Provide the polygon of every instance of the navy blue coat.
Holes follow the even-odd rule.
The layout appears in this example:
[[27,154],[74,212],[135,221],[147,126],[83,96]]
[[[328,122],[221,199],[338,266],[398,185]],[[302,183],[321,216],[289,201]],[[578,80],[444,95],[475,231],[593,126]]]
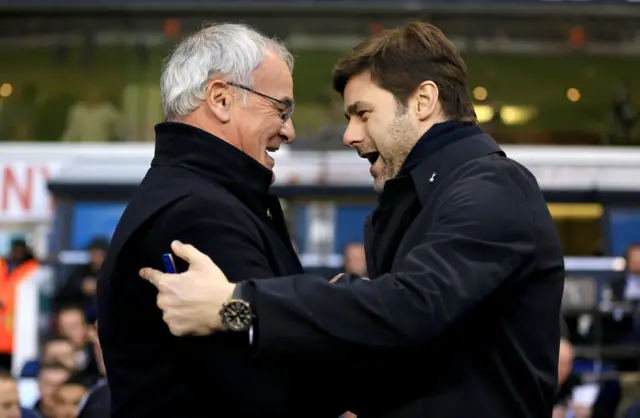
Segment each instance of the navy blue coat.
[[[325,390],[316,390],[323,384],[312,371],[317,365],[297,363],[295,358],[266,362],[253,360],[247,334],[221,334],[205,337],[178,338],[171,335],[156,304],[157,289],[137,276],[139,269],[146,266],[164,269],[161,256],[170,250],[170,242],[177,239],[195,246],[207,254],[224,270],[232,282],[302,273],[302,267],[292,246],[278,199],[268,193],[273,173],[239,150],[218,138],[196,128],[177,123],[163,123],[157,126],[156,152],[150,170],[133,196],[116,229],[99,278],[98,302],[100,339],[112,394],[112,414],[114,418],[144,417],[189,418],[212,416],[268,417],[335,417],[345,410],[326,400]],[[185,269],[185,264],[176,259],[179,272]]]
[[330,285],[321,277],[300,276],[244,282],[240,288],[256,312],[258,357],[275,359],[296,353],[310,359],[341,355],[352,360],[342,371],[353,381],[349,409],[361,418],[535,418],[550,417],[555,397],[560,329],[560,309],[564,283],[564,260],[556,228],[534,176],[522,166],[506,157],[496,142],[474,125],[452,121],[432,127],[412,150],[398,176],[386,183],[377,207],[365,224],[365,244],[370,281],[347,279]]

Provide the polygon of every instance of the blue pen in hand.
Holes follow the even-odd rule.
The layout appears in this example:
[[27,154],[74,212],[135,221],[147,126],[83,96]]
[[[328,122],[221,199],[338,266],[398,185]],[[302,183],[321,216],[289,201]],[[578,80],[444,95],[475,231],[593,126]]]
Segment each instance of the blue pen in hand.
[[162,256],[166,272],[172,274],[176,274],[177,272],[172,254],[168,253],[166,253],[162,255]]

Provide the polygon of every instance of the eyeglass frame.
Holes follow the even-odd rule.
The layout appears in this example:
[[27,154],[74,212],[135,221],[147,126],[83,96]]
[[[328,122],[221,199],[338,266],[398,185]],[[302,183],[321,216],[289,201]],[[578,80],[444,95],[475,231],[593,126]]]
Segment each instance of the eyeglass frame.
[[255,89],[249,87],[238,83],[231,82],[227,82],[228,85],[236,87],[257,95],[261,97],[269,100],[273,102],[287,107],[285,110],[279,110],[282,112],[280,116],[283,124],[287,122],[292,117],[295,107],[295,101],[289,101],[281,100],[255,90]]

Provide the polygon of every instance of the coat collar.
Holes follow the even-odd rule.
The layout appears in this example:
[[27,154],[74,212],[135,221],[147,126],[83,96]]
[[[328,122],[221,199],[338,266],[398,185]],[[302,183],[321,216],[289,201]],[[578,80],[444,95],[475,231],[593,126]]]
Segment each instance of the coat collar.
[[273,178],[273,173],[254,159],[232,145],[209,133],[193,126],[174,122],[163,122],[155,126],[156,135],[155,154],[151,166],[177,166],[194,171],[222,185],[247,189],[260,195],[267,195]]
[[480,127],[469,122],[463,122],[455,120],[451,120],[433,125],[430,129],[425,132],[409,153],[398,175],[399,177],[409,173],[426,159],[430,158],[435,153],[442,148],[452,144],[462,139],[483,133]]
[[425,133],[410,152],[397,177],[388,181],[380,197],[380,203],[396,200],[395,196],[404,193],[408,183],[412,183],[421,204],[425,205],[434,187],[441,182],[443,178],[468,161],[488,154],[497,153],[505,155],[497,143],[476,125],[468,123],[455,121],[449,121],[435,125]]

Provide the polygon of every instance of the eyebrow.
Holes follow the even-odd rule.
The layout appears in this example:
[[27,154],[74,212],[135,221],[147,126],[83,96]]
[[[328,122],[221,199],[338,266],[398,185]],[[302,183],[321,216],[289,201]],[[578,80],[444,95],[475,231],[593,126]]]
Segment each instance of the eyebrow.
[[356,101],[348,106],[344,115],[347,119],[350,119],[350,115],[354,115],[358,113],[362,107],[372,107],[366,102],[360,101]]

